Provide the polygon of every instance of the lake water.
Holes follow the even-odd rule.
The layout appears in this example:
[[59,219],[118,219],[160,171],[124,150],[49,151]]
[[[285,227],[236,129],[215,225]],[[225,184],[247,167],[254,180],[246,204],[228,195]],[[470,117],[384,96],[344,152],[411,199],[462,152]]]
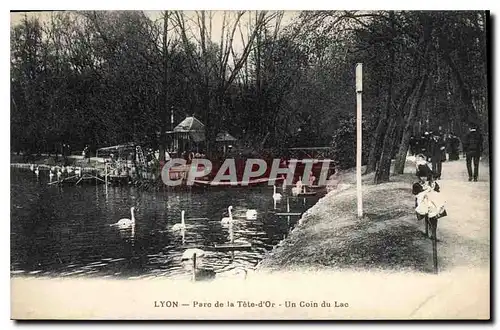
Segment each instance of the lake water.
[[[288,192],[277,190],[285,196],[275,211],[272,198],[273,187],[236,188],[214,191],[173,191],[145,192],[130,186],[108,187],[107,192],[104,185],[58,186],[49,184],[48,172],[41,172],[39,179],[29,170],[11,169],[11,274],[18,276],[24,275],[39,276],[90,276],[135,278],[163,276],[185,276],[188,271],[183,267],[180,257],[187,248],[196,247],[204,249],[203,267],[219,273],[239,267],[254,268],[267,252],[282,239],[296,223],[300,217],[280,217],[273,213],[285,211]],[[214,244],[230,243],[229,228],[221,224],[220,219],[227,214],[228,205],[233,205],[235,242],[252,243],[251,250],[230,252],[212,251]],[[305,199],[289,197],[291,212],[303,212],[318,201],[318,196]],[[135,215],[136,221],[135,230],[120,230],[109,225],[123,218],[131,218],[130,209],[133,205],[136,209]],[[172,226],[181,220],[181,210],[185,210],[186,230],[182,233],[172,231]],[[244,216],[247,209],[257,209],[258,215],[257,220],[247,220]]]

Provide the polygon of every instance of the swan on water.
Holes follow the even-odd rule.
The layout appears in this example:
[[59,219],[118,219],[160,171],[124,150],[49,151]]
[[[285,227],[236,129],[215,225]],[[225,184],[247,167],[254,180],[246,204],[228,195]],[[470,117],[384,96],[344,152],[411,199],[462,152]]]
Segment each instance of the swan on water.
[[246,219],[249,220],[253,220],[257,219],[257,210],[253,209],[250,209],[246,211]]
[[274,201],[280,201],[282,197],[282,195],[281,194],[276,192],[276,185],[273,185],[273,197]]
[[215,278],[216,273],[212,270],[202,268],[198,269],[199,266],[203,264],[203,258],[206,252],[198,248],[191,248],[186,250],[185,250],[181,257],[181,261],[186,269],[190,268],[192,275],[192,281],[205,280],[209,280]]
[[232,208],[234,207],[230,206],[229,205],[228,210],[229,215],[228,217],[224,217],[221,219],[221,223],[224,224],[229,224],[233,222],[232,212]]
[[[203,261],[203,257],[205,257],[205,251],[201,249],[197,248],[192,248],[185,250],[181,257],[181,261],[183,262],[186,269],[190,269],[192,273],[192,280],[196,281],[203,280],[208,280],[220,278],[224,278],[228,279],[233,278],[239,278],[246,279],[248,272],[244,267],[238,266],[232,269],[223,272],[219,274],[212,270],[203,268]],[[194,257],[196,254],[196,262]],[[201,266],[202,268],[197,268]]]
[[131,213],[131,219],[125,218],[120,219],[117,223],[109,225],[112,226],[116,226],[122,229],[125,228],[129,228],[135,225],[135,217],[134,213],[135,207],[131,207],[130,211]]
[[299,178],[299,179],[296,184],[296,187],[300,188],[301,192],[302,190],[303,185],[302,178]]
[[297,196],[301,193],[303,192],[303,184],[301,180],[301,178],[299,178],[299,179],[296,183],[295,187],[292,188],[292,194],[293,196]]
[[314,184],[314,180],[315,182],[316,178],[313,173],[312,170],[310,173],[308,185],[311,186],[315,185]]
[[181,212],[181,223],[177,223],[173,225],[172,230],[184,230],[186,228],[185,223],[185,221],[184,216],[185,212],[183,209]]

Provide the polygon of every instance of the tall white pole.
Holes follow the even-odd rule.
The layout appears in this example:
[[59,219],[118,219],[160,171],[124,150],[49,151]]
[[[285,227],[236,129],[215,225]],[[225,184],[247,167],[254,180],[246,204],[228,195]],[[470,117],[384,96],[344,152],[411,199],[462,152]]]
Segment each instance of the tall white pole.
[[363,215],[362,192],[362,177],[361,173],[362,159],[362,63],[358,63],[356,66],[356,83],[357,105],[357,116],[356,120],[357,126],[356,125],[357,139],[356,176],[357,182],[357,206],[358,216],[360,219]]
[[107,197],[108,189],[108,165],[106,161],[105,164],[105,189],[106,195]]

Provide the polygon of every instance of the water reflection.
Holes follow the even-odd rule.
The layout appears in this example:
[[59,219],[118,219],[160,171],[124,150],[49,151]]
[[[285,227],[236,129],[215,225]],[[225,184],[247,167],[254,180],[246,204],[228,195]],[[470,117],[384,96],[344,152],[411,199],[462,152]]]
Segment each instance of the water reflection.
[[[291,198],[286,205],[289,192],[282,192],[283,197],[274,210],[273,187],[267,187],[219,190],[215,191],[174,191],[145,192],[132,187],[106,187],[102,185],[61,186],[48,184],[49,180],[48,173],[41,171],[38,177],[31,172],[18,169],[11,169],[11,273],[15,275],[93,276],[138,278],[160,276],[189,276],[181,261],[182,253],[190,248],[200,248],[205,251],[203,267],[218,274],[239,269],[252,269],[274,245],[278,243],[300,217],[277,216],[275,212],[303,212],[316,202],[317,198],[307,198],[305,207],[302,200]],[[251,249],[231,251],[218,250],[213,246],[231,243],[251,243]],[[118,228],[110,225],[123,218],[131,218],[130,207],[135,207],[135,224],[130,228]],[[233,221],[229,227],[220,223],[223,216],[228,216],[227,207],[232,205]],[[173,225],[181,221],[181,211],[185,211],[185,228],[179,231],[172,231]],[[257,219],[247,219],[246,214],[248,209],[257,210]]]

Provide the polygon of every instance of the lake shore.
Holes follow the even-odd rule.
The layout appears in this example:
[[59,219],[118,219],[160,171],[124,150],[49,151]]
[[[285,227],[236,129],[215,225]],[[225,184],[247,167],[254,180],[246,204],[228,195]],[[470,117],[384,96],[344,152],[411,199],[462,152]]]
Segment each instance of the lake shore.
[[414,212],[414,198],[411,194],[411,185],[415,175],[407,174],[391,177],[392,182],[378,185],[373,184],[373,174],[363,176],[363,197],[364,215],[362,219],[357,218],[356,186],[354,179],[354,172],[341,173],[342,183],[334,190],[330,192],[304,214],[298,224],[286,238],[260,263],[258,268],[263,271],[292,270],[304,268],[320,270],[325,269],[359,269],[398,270],[428,272],[432,272],[432,248],[430,239],[423,235],[423,222],[417,221]]
[[[432,272],[432,249],[431,240],[425,237],[423,221],[417,221],[414,210],[414,197],[411,193],[411,186],[415,179],[411,165],[409,163],[404,175],[391,176],[391,182],[377,185],[373,184],[373,174],[363,176],[363,195],[364,217],[357,219],[355,174],[352,170],[342,174],[342,182],[336,190],[330,192],[307,211],[288,237],[281,242],[257,267],[262,271],[306,269],[372,269],[396,271],[414,271],[427,273]],[[442,194],[447,201],[447,210],[450,215],[439,220],[437,232],[438,236],[438,253],[440,270],[448,270],[456,266],[465,266],[469,263],[481,267],[489,267],[489,168],[482,162],[483,179],[476,183],[466,182],[465,161],[461,161],[443,163],[443,172],[446,179],[439,182],[442,188]],[[454,258],[453,244],[461,240],[467,240],[469,252],[466,258]],[[469,242],[470,230],[475,234],[479,234],[479,241]],[[466,195],[458,195],[453,192],[460,191],[470,193]],[[455,233],[448,231],[456,229],[457,225],[461,232]],[[465,200],[474,202],[468,208]],[[453,241],[448,242],[449,236]]]

